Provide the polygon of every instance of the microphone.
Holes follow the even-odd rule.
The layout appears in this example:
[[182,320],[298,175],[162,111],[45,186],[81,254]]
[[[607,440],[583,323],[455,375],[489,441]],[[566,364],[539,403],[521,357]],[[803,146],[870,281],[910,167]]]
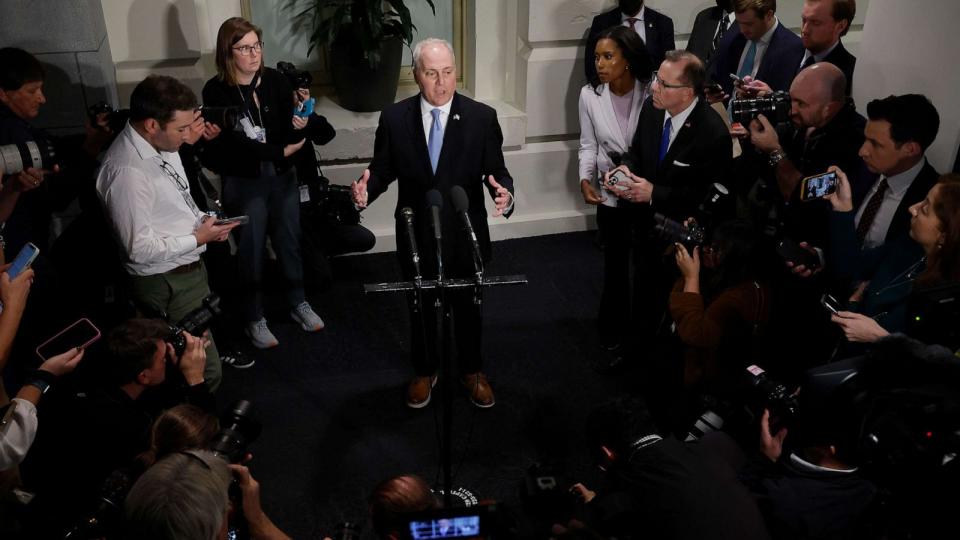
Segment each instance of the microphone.
[[437,240],[438,244],[442,237],[441,232],[440,210],[443,208],[443,199],[441,194],[437,189],[432,189],[426,193],[427,206],[428,206],[431,212],[431,220],[434,238]]
[[419,256],[417,247],[416,238],[413,222],[413,218],[414,214],[412,209],[408,207],[404,207],[401,211],[401,217],[403,221],[409,244],[413,263],[415,277],[418,279],[421,277],[421,273],[419,263]]
[[482,263],[482,259],[476,235],[468,214],[469,202],[468,197],[462,186],[456,185],[450,189],[450,194],[455,211],[463,222],[466,231],[470,239],[475,271],[478,275],[483,272]]

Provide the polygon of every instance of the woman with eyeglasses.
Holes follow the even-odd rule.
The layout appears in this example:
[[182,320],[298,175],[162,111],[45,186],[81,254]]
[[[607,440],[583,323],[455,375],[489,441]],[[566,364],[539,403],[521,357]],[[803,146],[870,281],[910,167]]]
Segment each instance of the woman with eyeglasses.
[[603,193],[600,183],[605,172],[619,165],[621,155],[626,153],[633,138],[641,108],[648,95],[647,88],[648,78],[653,68],[643,40],[632,29],[617,25],[600,33],[594,52],[594,61],[601,84],[595,88],[588,84],[581,89],[579,101],[580,145],[578,154],[580,190],[586,203],[597,206],[597,223],[604,252],[604,266],[603,287],[598,318],[601,344],[611,355],[607,360],[613,365],[621,363],[624,353],[618,329],[630,321],[632,295],[623,293],[631,282],[629,272],[634,231],[636,208],[628,204],[618,204],[618,198]]
[[223,203],[230,216],[248,215],[249,223],[237,229],[240,286],[244,293],[243,314],[246,322],[245,331],[255,346],[262,349],[276,346],[278,341],[268,327],[262,305],[262,277],[265,255],[266,236],[268,232],[282,272],[285,302],[291,317],[305,331],[317,331],[323,328],[323,322],[305,299],[300,244],[299,192],[294,166],[289,158],[305,145],[304,120],[295,116],[294,90],[282,74],[263,65],[261,29],[239,16],[225,20],[218,31],[216,58],[218,75],[207,82],[203,90],[204,107],[235,107],[239,112],[235,124],[223,126],[222,135],[211,141],[204,155],[204,164],[219,174],[223,181]]
[[[850,185],[845,174],[835,167],[830,167],[838,173],[838,191],[826,197],[832,203],[830,267],[849,271],[856,285],[847,302],[847,308],[831,316],[850,343],[872,343],[891,333],[909,331],[907,310],[913,295],[922,289],[960,281],[960,174],[944,174],[928,193],[925,199],[909,208],[911,218],[909,235],[861,253],[853,222],[856,212],[853,205]],[[918,338],[954,347],[960,344],[938,341],[943,335],[913,335]],[[857,347],[847,346],[844,352],[849,355],[858,352]],[[950,323],[950,321],[926,321],[930,323]]]
[[768,286],[759,276],[760,263],[757,233],[750,222],[741,220],[723,222],[712,232],[709,244],[689,250],[682,244],[675,244],[675,261],[682,275],[669,298],[669,310],[675,324],[675,332],[684,347],[684,386],[688,389],[695,389],[721,397],[736,387],[737,381],[743,377],[745,368],[756,361],[753,353],[769,319],[771,302]]

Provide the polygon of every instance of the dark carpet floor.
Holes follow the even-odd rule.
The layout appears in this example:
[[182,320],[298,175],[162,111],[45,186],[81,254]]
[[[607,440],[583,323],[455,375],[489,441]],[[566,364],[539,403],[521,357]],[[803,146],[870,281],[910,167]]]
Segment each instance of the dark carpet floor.
[[[426,409],[412,410],[404,405],[406,384],[413,371],[409,364],[409,325],[403,295],[364,295],[362,284],[396,280],[399,272],[394,252],[336,258],[334,264],[336,282],[332,289],[309,296],[328,326],[314,335],[301,332],[282,311],[268,309],[267,316],[281,344],[273,350],[256,352],[256,365],[246,370],[226,370],[220,400],[224,405],[239,398],[252,400],[264,431],[251,448],[255,456],[250,468],[261,484],[264,507],[277,524],[294,538],[318,538],[332,534],[339,521],[366,522],[366,498],[377,483],[400,473],[416,473],[439,486],[438,430],[440,412],[438,395]],[[590,478],[594,474],[583,444],[583,419],[593,405],[632,387],[630,375],[599,375],[595,322],[601,284],[601,253],[591,233],[574,233],[497,242],[487,275],[526,274],[530,284],[489,290],[485,301],[484,368],[496,392],[497,405],[484,411],[471,406],[461,386],[454,387],[454,486],[465,486],[482,499],[496,500],[520,511],[520,489],[530,465],[539,463],[569,478]]]

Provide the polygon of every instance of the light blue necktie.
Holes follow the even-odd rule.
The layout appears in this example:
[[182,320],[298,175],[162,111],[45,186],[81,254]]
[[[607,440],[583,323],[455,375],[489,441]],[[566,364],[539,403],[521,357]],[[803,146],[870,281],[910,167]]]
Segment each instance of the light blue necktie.
[[752,76],[757,50],[757,42],[752,40],[745,56],[742,67],[737,74],[741,79],[746,76]]
[[440,122],[440,115],[442,111],[437,108],[431,109],[432,123],[429,135],[428,146],[429,155],[433,172],[436,173],[439,158],[441,151],[443,140],[443,131]]
[[663,127],[661,140],[658,157],[658,166],[667,153],[670,145],[670,139],[672,128],[672,119],[668,117]]

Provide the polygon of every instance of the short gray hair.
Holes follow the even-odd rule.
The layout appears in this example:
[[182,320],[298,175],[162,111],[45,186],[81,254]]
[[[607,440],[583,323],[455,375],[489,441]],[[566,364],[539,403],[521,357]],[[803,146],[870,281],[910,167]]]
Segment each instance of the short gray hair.
[[456,57],[452,46],[447,40],[436,38],[427,38],[418,42],[414,47],[412,54],[412,67],[413,71],[417,70],[418,65],[420,65],[420,59],[424,48],[436,45],[442,45],[447,49],[456,64]]
[[228,505],[228,490],[231,479],[231,473],[225,461],[207,450],[171,454],[150,467],[138,480],[130,491],[125,502],[126,529],[127,537],[148,540],[214,540],[220,532]]

